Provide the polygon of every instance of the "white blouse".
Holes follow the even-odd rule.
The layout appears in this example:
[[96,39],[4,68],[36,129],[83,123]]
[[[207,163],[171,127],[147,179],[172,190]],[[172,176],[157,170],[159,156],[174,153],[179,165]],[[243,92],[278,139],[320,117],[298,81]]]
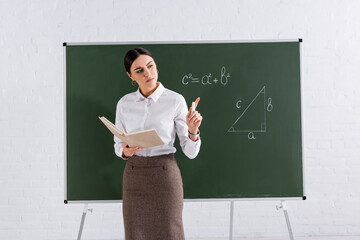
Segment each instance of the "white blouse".
[[[186,123],[186,117],[188,110],[184,97],[177,93],[166,88],[160,83],[156,90],[152,94],[146,98],[142,95],[139,89],[122,97],[117,104],[115,125],[126,133],[145,130],[155,128],[157,132],[164,142],[164,145],[143,149],[136,153],[137,156],[154,156],[175,153],[176,149],[173,145],[175,138],[175,131],[177,134],[184,154],[191,159],[195,158],[199,153],[201,142],[200,137],[194,143],[188,136],[188,127]],[[123,150],[122,146],[123,142],[114,135],[114,147],[116,155],[126,160],[122,155]]]

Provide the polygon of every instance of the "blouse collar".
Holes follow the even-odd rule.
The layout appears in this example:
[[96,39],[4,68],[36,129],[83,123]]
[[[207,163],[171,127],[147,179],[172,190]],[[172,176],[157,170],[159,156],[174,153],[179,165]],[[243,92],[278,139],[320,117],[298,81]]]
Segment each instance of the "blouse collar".
[[159,82],[159,86],[157,88],[151,95],[146,98],[141,94],[140,89],[139,87],[137,91],[136,90],[138,101],[142,101],[146,99],[151,99],[155,102],[157,101],[164,91],[165,87],[163,86],[161,82]]

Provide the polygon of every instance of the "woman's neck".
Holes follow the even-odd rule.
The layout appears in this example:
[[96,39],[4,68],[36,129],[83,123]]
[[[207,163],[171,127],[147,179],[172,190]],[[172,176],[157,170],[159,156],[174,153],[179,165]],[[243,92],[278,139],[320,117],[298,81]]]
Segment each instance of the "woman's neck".
[[157,89],[160,84],[160,82],[157,82],[155,87],[154,88],[146,89],[145,90],[140,88],[140,91],[143,96],[147,98],[148,97]]

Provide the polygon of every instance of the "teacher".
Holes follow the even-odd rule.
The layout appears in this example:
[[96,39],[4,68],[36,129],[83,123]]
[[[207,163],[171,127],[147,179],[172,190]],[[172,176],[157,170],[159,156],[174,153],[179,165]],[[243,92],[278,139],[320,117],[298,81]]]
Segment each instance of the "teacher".
[[[127,74],[131,79],[134,86],[138,85],[138,90],[122,97],[117,104],[115,125],[127,133],[155,128],[165,145],[142,149],[138,147],[130,147],[115,136],[114,141],[115,154],[123,159],[127,160],[123,175],[123,214],[126,240],[142,240],[161,239],[172,240],[185,239],[182,219],[183,203],[183,187],[181,175],[174,156],[177,149],[173,146],[176,132],[179,139],[182,150],[188,158],[193,159],[198,155],[201,143],[199,128],[203,118],[197,110],[188,109],[184,97],[180,94],[166,88],[158,80],[158,70],[152,54],[144,48],[134,48],[125,54],[124,63]],[[196,108],[200,100],[199,96],[194,103]]]

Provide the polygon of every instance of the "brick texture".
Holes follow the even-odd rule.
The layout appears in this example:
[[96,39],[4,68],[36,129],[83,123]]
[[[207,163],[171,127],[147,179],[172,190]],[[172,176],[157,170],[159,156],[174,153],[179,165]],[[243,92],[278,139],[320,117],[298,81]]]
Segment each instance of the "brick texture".
[[[304,153],[307,201],[292,201],[287,203],[294,236],[331,235],[360,236],[360,78],[360,1],[320,0],[316,1],[304,0],[251,0],[202,0],[152,1],[138,0],[126,1],[106,0],[102,1],[86,0],[54,0],[50,1],[0,0],[0,239],[76,239],[83,208],[81,204],[63,205],[64,185],[64,113],[63,42],[94,42],[149,41],[294,39],[303,38],[302,50],[302,68],[304,140]],[[234,220],[234,236],[251,238],[260,237],[286,237],[287,231],[284,215],[275,208],[279,201],[239,201],[235,203]],[[184,226],[187,238],[225,238],[229,233],[230,202],[186,202],[184,209]],[[121,204],[110,203],[106,204],[89,204],[95,211],[87,216],[82,239],[123,239]]]

